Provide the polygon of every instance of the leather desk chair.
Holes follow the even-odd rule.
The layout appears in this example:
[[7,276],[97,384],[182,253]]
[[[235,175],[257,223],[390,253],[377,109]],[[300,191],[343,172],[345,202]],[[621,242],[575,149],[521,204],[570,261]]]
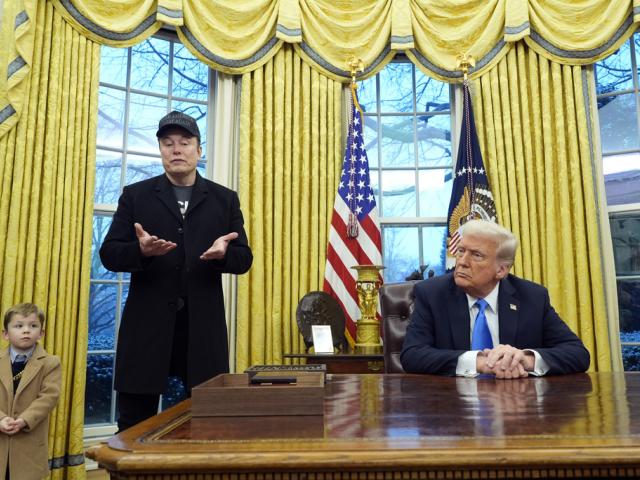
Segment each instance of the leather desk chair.
[[414,296],[413,293],[413,287],[419,281],[409,281],[401,283],[383,284],[380,290],[380,296],[383,331],[383,351],[384,357],[385,373],[404,373],[400,360],[400,356],[410,316],[413,309]]

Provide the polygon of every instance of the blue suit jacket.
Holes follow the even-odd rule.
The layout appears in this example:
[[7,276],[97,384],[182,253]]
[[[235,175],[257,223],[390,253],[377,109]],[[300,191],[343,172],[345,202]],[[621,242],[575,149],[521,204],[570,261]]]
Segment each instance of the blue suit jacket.
[[[456,285],[452,273],[419,282],[414,288],[415,300],[414,308],[407,331],[401,355],[401,360],[404,370],[409,373],[421,373],[455,375],[458,358],[464,352],[470,350],[470,320],[468,302],[465,293]],[[561,374],[587,371],[591,357],[581,341],[560,318],[551,305],[547,289],[535,283],[509,275],[500,282],[498,298],[499,333],[500,342],[521,349],[535,349],[550,367],[548,374]]]

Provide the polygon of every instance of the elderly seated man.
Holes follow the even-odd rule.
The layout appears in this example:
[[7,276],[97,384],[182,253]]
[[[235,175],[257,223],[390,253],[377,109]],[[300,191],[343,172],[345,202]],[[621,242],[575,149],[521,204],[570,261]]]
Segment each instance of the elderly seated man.
[[492,374],[501,379],[521,378],[530,375],[563,374],[587,371],[590,361],[590,355],[579,338],[573,333],[551,306],[547,288],[508,273],[514,260],[518,242],[510,231],[492,222],[472,219],[462,226],[460,242],[456,254],[456,264],[454,272],[418,283],[415,287],[415,306],[408,328],[401,355],[401,361],[405,372],[466,376]]

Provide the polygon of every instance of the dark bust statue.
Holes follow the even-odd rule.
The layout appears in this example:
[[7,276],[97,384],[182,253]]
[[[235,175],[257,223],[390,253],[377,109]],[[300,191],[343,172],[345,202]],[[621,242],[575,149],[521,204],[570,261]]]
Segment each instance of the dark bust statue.
[[334,347],[339,351],[346,351],[346,341],[344,333],[345,327],[345,319],[344,314],[338,302],[326,292],[318,291],[312,291],[303,296],[297,305],[296,316],[298,326],[306,346],[307,350],[313,345],[312,325],[330,325]]

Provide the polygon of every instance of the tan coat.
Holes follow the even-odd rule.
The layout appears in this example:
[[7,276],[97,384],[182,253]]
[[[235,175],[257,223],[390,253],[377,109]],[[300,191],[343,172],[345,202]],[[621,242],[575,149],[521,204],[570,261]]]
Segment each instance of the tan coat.
[[38,344],[26,365],[20,382],[14,396],[10,354],[7,348],[0,351],[0,418],[7,416],[25,419],[27,428],[12,436],[0,432],[0,479],[5,479],[7,463],[9,459],[11,480],[38,480],[49,473],[47,443],[49,414],[57,404],[61,385],[61,366],[58,357],[49,354]]

